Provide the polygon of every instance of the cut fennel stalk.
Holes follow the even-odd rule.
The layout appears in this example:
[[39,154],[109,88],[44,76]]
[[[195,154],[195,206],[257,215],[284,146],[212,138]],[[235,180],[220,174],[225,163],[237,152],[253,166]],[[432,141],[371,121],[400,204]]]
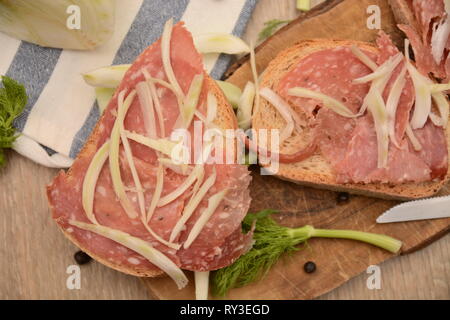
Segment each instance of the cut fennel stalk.
[[114,88],[118,87],[124,76],[126,72],[127,72],[131,65],[127,64],[121,65],[116,65],[99,68],[82,74],[83,78],[88,85],[95,87],[110,88],[114,89]]
[[[114,30],[115,10],[115,0],[48,0],[2,0],[0,3],[0,31],[18,39],[23,40],[46,47],[81,50],[91,50],[107,41],[111,36]],[[79,28],[68,28],[68,22],[72,13],[74,21],[79,20],[80,22]],[[77,6],[79,9],[79,15],[75,12],[68,11],[70,6]]]
[[195,290],[196,300],[208,300],[209,286],[209,277],[210,273],[211,272],[208,271],[204,272],[196,272],[194,273],[195,277]]
[[199,52],[204,53],[216,53],[239,54],[251,52],[249,46],[241,39],[237,37],[230,34],[222,33],[204,33],[206,34],[201,34],[194,37],[194,42],[195,46]]
[[121,174],[120,168],[119,155],[121,132],[123,129],[123,122],[129,108],[136,94],[134,90],[130,93],[124,101],[125,90],[120,92],[118,99],[118,114],[111,133],[111,138],[109,156],[109,162],[112,182],[115,193],[127,215],[128,215],[131,220],[138,216],[134,209],[134,208],[126,193]]
[[311,238],[334,238],[354,240],[364,242],[384,249],[393,253],[398,253],[402,246],[402,242],[385,235],[362,232],[350,230],[333,230],[317,229],[311,226],[306,226],[298,228],[290,228],[279,225],[268,216],[275,212],[270,210],[266,210],[255,214],[248,214],[243,222],[243,228],[245,232],[254,229],[253,237],[255,242],[251,250],[242,256],[231,265],[217,271],[214,276],[213,281],[213,291],[215,295],[224,296],[230,289],[244,286],[258,280],[267,273],[283,254],[299,250],[298,245],[304,243]]

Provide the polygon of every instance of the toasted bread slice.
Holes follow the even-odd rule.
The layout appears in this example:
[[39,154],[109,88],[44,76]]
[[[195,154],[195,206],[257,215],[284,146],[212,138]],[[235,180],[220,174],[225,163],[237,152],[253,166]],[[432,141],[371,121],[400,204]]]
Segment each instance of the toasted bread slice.
[[[219,128],[226,129],[237,129],[237,121],[233,110],[223,93],[214,80],[208,76],[206,76],[204,84],[208,89],[208,92],[212,93],[216,98],[218,103],[217,114],[215,121],[215,123]],[[155,277],[165,274],[159,270],[144,270],[137,266],[134,268],[125,268],[112,262],[100,257],[88,249],[81,243],[74,238],[72,234],[60,227],[66,237],[70,240],[82,250],[94,259],[107,266],[118,271],[128,274],[141,277]],[[100,130],[101,119],[100,119],[88,140],[79,154],[78,154],[77,159],[83,157],[96,151],[95,148]],[[71,179],[71,170],[70,168],[66,174],[66,179]],[[54,207],[50,201],[50,207],[53,213]]]
[[[444,180],[421,183],[387,184],[378,183],[362,184],[341,184],[337,183],[331,167],[325,158],[318,152],[313,156],[299,163],[281,164],[276,177],[303,185],[318,188],[389,199],[397,199],[402,200],[429,197],[438,192],[449,179],[448,173]],[[299,61],[314,52],[335,47],[356,45],[360,48],[377,54],[378,50],[373,44],[355,41],[313,40],[307,40],[281,52],[268,66],[261,79],[261,88],[266,87],[274,89],[282,77],[294,68]],[[263,98],[260,105],[260,113],[253,120],[253,129],[282,129],[286,122],[277,114],[276,109]],[[293,153],[308,144],[308,132],[292,136],[281,148],[281,153]],[[447,129],[447,145],[450,145],[450,136]]]

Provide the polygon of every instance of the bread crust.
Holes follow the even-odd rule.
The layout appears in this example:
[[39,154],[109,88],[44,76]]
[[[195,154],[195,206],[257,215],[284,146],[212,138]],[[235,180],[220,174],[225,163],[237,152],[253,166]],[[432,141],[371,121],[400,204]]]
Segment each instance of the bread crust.
[[[205,74],[205,80],[204,85],[208,87],[208,92],[213,94],[216,98],[218,103],[217,114],[215,121],[215,124],[222,129],[237,129],[237,121],[232,107],[227,100],[220,88],[212,78]],[[65,230],[58,224],[60,229],[66,237],[84,252],[99,262],[115,270],[131,275],[139,277],[155,277],[164,275],[164,272],[158,269],[152,270],[143,269],[138,266],[131,268],[125,267],[102,258],[97,255],[85,247],[82,243],[78,242],[74,236]],[[88,140],[78,155],[77,159],[91,153],[91,148],[96,148],[97,137],[100,133],[100,125],[103,115],[96,125]],[[71,168],[64,174],[67,179],[72,178]],[[47,195],[50,200],[50,186],[47,186]],[[51,213],[53,214],[54,208],[50,201],[49,201]]]
[[[387,184],[379,183],[353,183],[341,184],[337,183],[331,167],[322,155],[317,154],[299,163],[285,164],[280,164],[279,170],[276,175],[278,178],[314,188],[325,189],[387,199],[405,200],[429,197],[438,192],[449,180],[449,172],[443,180],[420,183]],[[335,47],[357,45],[359,48],[377,53],[378,49],[373,44],[355,41],[329,40],[318,39],[302,41],[296,45],[281,52],[268,66],[262,77],[261,87],[268,87],[273,89],[283,76],[291,70],[303,58],[314,52]],[[261,99],[259,115],[253,118],[253,129],[260,129],[283,128],[284,120],[280,117],[275,115],[276,111],[266,100]],[[450,144],[450,136],[447,128],[446,132],[447,140],[447,149]],[[299,149],[299,145],[293,145],[292,148]],[[300,144],[301,149],[302,140],[297,140]],[[290,153],[296,150],[291,148]]]

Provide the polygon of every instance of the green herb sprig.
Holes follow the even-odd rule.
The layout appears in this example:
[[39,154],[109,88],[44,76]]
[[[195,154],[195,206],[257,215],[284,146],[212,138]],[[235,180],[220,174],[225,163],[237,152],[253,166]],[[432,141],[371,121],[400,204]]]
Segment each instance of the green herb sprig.
[[18,135],[16,134],[16,130],[13,125],[13,121],[21,114],[27,102],[27,97],[25,87],[14,80],[6,76],[0,76],[3,85],[0,89],[0,168],[6,163],[4,149],[11,148]]
[[254,238],[255,242],[252,249],[229,266],[219,270],[215,273],[212,281],[213,287],[213,293],[217,296],[225,296],[230,289],[245,286],[258,280],[265,275],[283,254],[293,252],[299,249],[298,245],[304,243],[309,239],[314,237],[350,239],[360,241],[374,245],[394,253],[398,252],[402,246],[402,242],[393,238],[384,235],[348,230],[334,230],[316,229],[309,225],[298,228],[287,228],[279,225],[269,216],[276,211],[270,210],[266,210],[255,214],[248,214],[243,222],[243,230],[247,232],[254,226]]
[[259,42],[271,36],[277,29],[283,25],[288,23],[292,21],[290,20],[284,20],[274,19],[268,21],[264,23],[264,27],[259,34],[258,38]]

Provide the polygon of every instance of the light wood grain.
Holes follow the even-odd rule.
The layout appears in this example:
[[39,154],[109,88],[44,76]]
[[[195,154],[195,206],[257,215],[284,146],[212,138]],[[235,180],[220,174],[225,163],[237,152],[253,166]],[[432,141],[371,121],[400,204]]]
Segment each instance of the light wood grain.
[[[94,262],[81,267],[82,283],[81,290],[67,290],[66,285],[66,267],[74,263],[73,256],[77,249],[67,241],[50,218],[44,187],[58,171],[38,166],[18,155],[11,152],[8,157],[10,165],[0,170],[0,271],[0,299],[147,299],[152,297],[138,279],[114,271]],[[321,297],[321,299],[450,299],[450,234],[428,247],[410,255],[398,257],[381,264],[382,278],[382,290],[368,290],[366,286],[367,274],[363,274],[352,279],[342,286]],[[249,25],[245,39],[255,39],[264,22],[273,18],[292,18],[298,14],[295,9],[294,0],[259,0],[255,13]]]

